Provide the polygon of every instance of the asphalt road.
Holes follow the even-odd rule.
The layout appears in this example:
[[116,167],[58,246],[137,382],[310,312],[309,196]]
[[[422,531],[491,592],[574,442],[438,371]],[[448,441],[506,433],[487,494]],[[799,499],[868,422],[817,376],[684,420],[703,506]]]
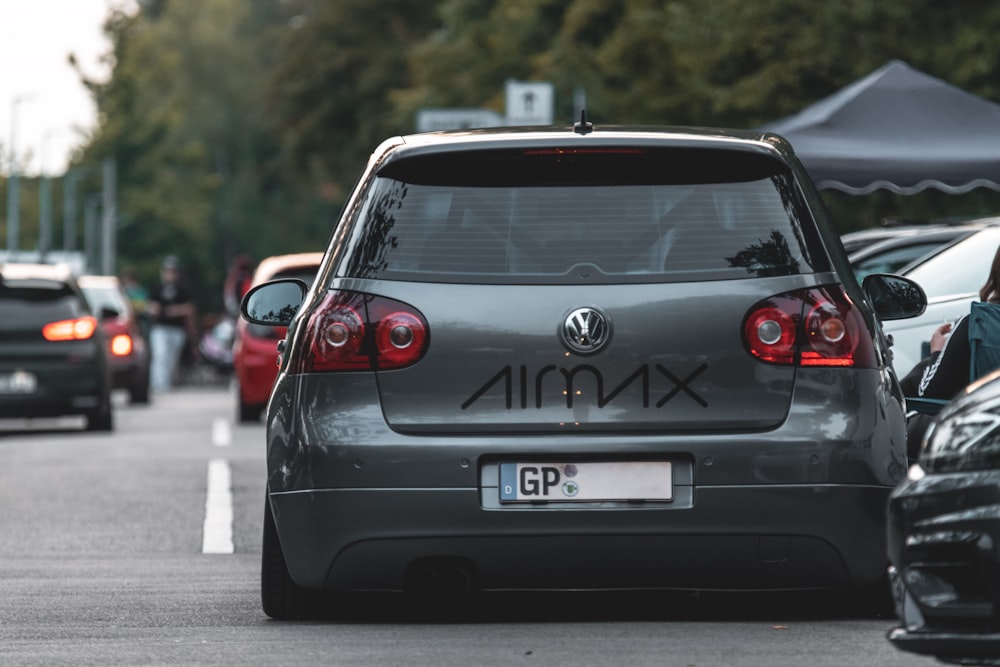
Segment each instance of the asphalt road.
[[[936,661],[900,653],[884,639],[894,620],[846,616],[817,595],[694,595],[686,593],[601,594],[491,594],[455,607],[430,608],[423,602],[392,595],[349,597],[319,622],[277,622],[264,617],[258,602],[260,527],[264,497],[264,424],[234,425],[234,399],[222,385],[180,389],[155,398],[150,406],[130,406],[119,400],[114,434],[86,434],[77,419],[0,423],[0,664],[7,665],[503,665],[601,665],[760,666],[935,665]],[[227,473],[211,481],[210,467]]]

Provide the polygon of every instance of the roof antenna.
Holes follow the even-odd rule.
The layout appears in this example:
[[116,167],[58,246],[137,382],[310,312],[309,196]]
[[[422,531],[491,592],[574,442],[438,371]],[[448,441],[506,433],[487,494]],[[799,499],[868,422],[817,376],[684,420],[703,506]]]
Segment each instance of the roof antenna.
[[581,109],[580,121],[574,124],[574,132],[583,135],[587,134],[593,131],[593,124],[586,120],[586,113],[585,109]]

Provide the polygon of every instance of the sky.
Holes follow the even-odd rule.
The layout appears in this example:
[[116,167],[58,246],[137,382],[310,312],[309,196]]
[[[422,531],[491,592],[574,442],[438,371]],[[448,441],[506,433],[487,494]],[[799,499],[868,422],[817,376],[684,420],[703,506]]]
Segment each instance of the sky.
[[101,60],[111,49],[102,31],[104,21],[114,7],[134,8],[133,0],[0,0],[0,146],[3,159],[0,167],[5,175],[10,171],[10,147],[12,143],[24,173],[38,174],[41,168],[49,175],[60,175],[65,169],[73,149],[84,143],[87,135],[96,126],[96,110],[89,94],[80,82],[78,74],[68,62],[68,54],[74,54],[80,67],[89,78],[107,80],[110,70]]

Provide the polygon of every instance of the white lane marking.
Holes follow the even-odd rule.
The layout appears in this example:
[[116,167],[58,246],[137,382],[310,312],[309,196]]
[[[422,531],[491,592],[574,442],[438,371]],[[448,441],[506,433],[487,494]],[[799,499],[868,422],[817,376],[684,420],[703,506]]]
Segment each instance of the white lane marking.
[[228,461],[224,459],[211,459],[208,466],[207,491],[203,532],[203,541],[202,554],[234,554],[233,535],[233,511],[231,487],[231,470]]
[[213,446],[229,446],[232,441],[232,435],[229,421],[227,419],[217,418],[212,422],[211,439]]

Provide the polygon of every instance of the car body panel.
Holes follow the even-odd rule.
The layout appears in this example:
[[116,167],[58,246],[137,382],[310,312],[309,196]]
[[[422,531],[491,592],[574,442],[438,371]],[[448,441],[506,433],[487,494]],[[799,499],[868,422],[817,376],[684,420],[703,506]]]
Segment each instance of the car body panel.
[[[822,275],[805,280],[800,276],[728,282],[724,293],[714,284],[631,285],[625,294],[617,284],[581,287],[465,285],[361,281],[337,282],[358,291],[387,296],[415,306],[427,319],[433,336],[425,357],[411,368],[378,373],[381,407],[391,427],[404,432],[565,431],[568,424],[578,423],[577,430],[701,430],[770,428],[781,422],[788,412],[795,368],[759,364],[743,350],[740,338],[742,318],[759,299],[824,280]],[[613,337],[605,351],[590,355],[570,354],[557,333],[569,313],[579,306],[595,307],[607,315]],[[698,322],[698,327],[684,327],[687,321]]]

